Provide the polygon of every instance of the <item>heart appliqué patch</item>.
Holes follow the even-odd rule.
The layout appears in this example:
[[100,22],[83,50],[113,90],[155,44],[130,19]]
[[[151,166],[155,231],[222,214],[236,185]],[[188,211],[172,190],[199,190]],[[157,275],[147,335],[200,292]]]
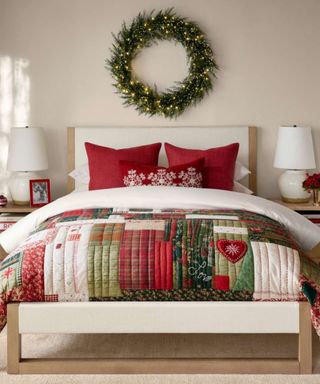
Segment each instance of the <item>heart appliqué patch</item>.
[[217,247],[218,249],[230,262],[235,263],[242,259],[246,253],[248,248],[246,242],[242,240],[233,240],[221,239],[217,241]]

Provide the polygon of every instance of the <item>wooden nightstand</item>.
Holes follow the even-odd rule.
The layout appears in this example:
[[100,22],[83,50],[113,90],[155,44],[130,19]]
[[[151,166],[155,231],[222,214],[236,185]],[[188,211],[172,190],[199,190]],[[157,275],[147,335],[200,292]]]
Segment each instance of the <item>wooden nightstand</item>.
[[[288,208],[293,210],[302,215],[320,228],[320,206],[314,206],[311,200],[307,203],[293,204],[295,203],[286,203],[279,199],[269,199]],[[308,256],[316,262],[320,264],[320,241],[313,249],[307,252]]]
[[293,203],[286,203],[279,199],[269,199],[288,208],[293,210],[298,213],[302,215],[319,227],[320,227],[320,206],[316,206],[310,201],[307,203],[301,203],[297,204]]
[[3,213],[18,213],[25,214],[30,213],[39,208],[35,207],[25,206],[22,206],[16,205],[10,202],[4,207],[0,207],[0,214]]
[[0,233],[4,231],[28,214],[32,212],[38,208],[35,207],[14,205],[14,204],[10,202],[4,207],[0,207]]
[[312,212],[316,214],[318,211],[320,214],[320,206],[314,206],[311,201],[311,200],[307,203],[287,203],[279,199],[269,199],[271,200],[286,207],[295,211],[299,213],[309,212],[313,213]]

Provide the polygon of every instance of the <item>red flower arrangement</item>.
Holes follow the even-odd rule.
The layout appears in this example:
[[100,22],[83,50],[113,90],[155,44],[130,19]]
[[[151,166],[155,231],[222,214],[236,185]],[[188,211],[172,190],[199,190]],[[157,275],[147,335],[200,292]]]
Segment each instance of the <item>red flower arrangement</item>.
[[304,189],[309,191],[311,190],[315,190],[319,189],[320,191],[320,173],[317,173],[310,175],[307,173],[307,177],[306,180],[304,180],[302,185]]

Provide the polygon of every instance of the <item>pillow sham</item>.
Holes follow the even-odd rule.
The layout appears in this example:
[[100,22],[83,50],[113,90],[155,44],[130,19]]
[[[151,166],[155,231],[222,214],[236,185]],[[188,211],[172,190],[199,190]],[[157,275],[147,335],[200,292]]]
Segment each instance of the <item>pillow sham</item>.
[[233,189],[233,182],[235,171],[235,165],[240,143],[235,143],[222,147],[211,148],[206,150],[181,148],[165,142],[165,148],[169,164],[170,167],[193,161],[201,157],[205,159],[204,168],[204,174],[203,187],[216,189],[231,190]]
[[233,191],[242,193],[247,194],[253,194],[254,192],[242,184],[236,181],[234,182]]
[[243,179],[245,177],[251,173],[251,171],[239,161],[237,159],[235,166],[234,182],[235,181],[239,181]]
[[120,149],[116,149],[102,146],[86,142],[85,145],[88,159],[90,179],[89,184],[89,190],[103,189],[120,187],[123,186],[121,170],[120,169],[119,162],[123,160],[130,161],[144,162],[145,164],[157,166],[159,152],[161,147],[161,143],[156,143],[142,146]]
[[159,166],[154,166],[146,165],[135,162],[130,162],[120,161],[120,166],[122,171],[123,185],[127,187],[138,186],[172,186],[187,187],[202,188],[204,158],[192,162],[167,168]]
[[89,173],[89,168],[88,163],[86,163],[79,166],[77,167],[72,171],[68,174],[71,177],[75,180],[77,184],[89,184],[90,180]]
[[[72,171],[68,174],[78,183],[76,184],[89,184],[90,179],[89,174],[88,162],[79,166],[77,167]],[[235,169],[234,184],[236,184],[236,182],[241,180],[245,177],[251,173],[249,169],[242,164],[241,162],[237,160],[236,163]]]

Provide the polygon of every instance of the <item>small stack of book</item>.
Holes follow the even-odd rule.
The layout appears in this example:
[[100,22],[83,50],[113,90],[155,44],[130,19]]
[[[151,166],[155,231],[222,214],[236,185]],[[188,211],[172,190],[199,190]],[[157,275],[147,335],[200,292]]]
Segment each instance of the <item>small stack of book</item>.
[[25,215],[19,214],[6,213],[2,213],[1,215],[0,213],[0,233],[4,231],[21,219],[24,217],[25,217]]

